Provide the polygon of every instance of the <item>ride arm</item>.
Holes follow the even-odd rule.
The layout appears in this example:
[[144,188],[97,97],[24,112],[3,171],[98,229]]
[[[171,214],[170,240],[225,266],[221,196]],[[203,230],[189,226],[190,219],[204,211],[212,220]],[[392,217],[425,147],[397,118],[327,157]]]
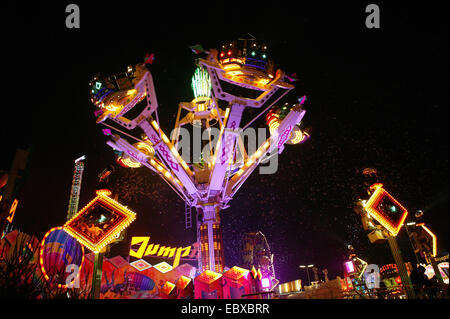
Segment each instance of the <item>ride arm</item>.
[[252,155],[248,157],[243,167],[239,169],[236,173],[230,180],[227,187],[226,195],[231,198],[234,194],[250,175],[253,171],[261,162],[266,154],[272,154],[272,152],[277,151],[279,155],[284,150],[284,145],[289,139],[294,126],[300,122],[305,115],[306,111],[302,109],[300,104],[293,107],[288,115],[282,121],[277,129]]

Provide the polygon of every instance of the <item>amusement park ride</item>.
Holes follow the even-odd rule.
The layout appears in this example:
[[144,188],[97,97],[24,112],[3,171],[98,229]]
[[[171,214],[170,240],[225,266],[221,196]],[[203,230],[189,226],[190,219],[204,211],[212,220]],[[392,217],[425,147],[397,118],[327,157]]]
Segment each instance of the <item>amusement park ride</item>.
[[[160,176],[186,204],[186,228],[192,226],[191,207],[197,210],[197,239],[200,244],[198,262],[200,271],[210,270],[220,273],[224,271],[224,254],[220,221],[220,211],[228,207],[229,202],[259,164],[270,154],[282,153],[285,144],[297,144],[306,141],[310,136],[298,126],[305,114],[303,107],[306,97],[299,99],[299,103],[282,109],[272,106],[294,88],[283,71],[274,69],[273,63],[268,57],[267,45],[259,44],[254,38],[237,40],[223,45],[221,50],[211,49],[205,52],[207,57],[198,59],[196,72],[191,80],[195,98],[190,102],[183,102],[179,104],[174,130],[170,139],[161,129],[158,114],[158,104],[152,74],[145,64],[129,66],[126,72],[108,77],[96,76],[91,82],[91,101],[98,109],[96,122],[109,127],[103,131],[111,138],[106,142],[117,154],[117,161],[120,165],[133,168],[144,166]],[[217,125],[220,132],[215,144],[210,147],[210,161],[201,165],[184,161],[178,150],[180,128],[188,124],[209,132],[212,126]],[[251,154],[247,154],[240,133],[268,110],[266,120],[270,129],[270,137]],[[259,114],[243,126],[241,122],[246,108],[259,109]],[[138,127],[142,132],[140,138],[133,136],[130,132]],[[124,129],[119,129],[107,121],[112,121]],[[241,159],[236,156],[238,150],[243,154]],[[188,113],[181,118],[182,110]]]

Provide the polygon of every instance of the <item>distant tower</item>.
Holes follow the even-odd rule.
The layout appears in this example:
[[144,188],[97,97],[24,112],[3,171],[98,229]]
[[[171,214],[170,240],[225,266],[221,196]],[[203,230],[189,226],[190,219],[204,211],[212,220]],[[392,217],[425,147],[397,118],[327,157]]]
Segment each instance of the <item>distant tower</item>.
[[75,160],[75,165],[73,179],[71,189],[69,204],[68,209],[67,220],[70,220],[78,210],[78,206],[81,186],[83,172],[84,170],[84,165],[83,160],[85,160],[85,155]]
[[324,275],[325,282],[328,282],[329,281],[328,274],[328,270],[327,269],[323,269],[322,271]]
[[313,270],[314,278],[316,282],[317,282],[321,281],[319,280],[318,269],[317,267],[313,267],[312,270]]

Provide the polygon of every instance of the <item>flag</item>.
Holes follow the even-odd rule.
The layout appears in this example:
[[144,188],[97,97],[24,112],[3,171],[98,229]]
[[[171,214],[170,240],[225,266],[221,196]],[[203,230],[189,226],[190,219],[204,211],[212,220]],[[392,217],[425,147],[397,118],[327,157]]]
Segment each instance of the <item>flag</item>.
[[298,99],[298,100],[301,105],[303,105],[307,99],[306,96],[304,96]]
[[102,129],[103,134],[107,136],[110,136],[111,134],[111,130],[109,129]]
[[103,110],[97,110],[95,111],[94,112],[94,116],[97,117],[102,114],[103,114]]
[[199,54],[207,51],[200,45],[198,44],[196,45],[188,47],[196,54]]
[[287,74],[286,76],[290,82],[293,82],[298,80],[296,73],[294,73],[288,76]]
[[143,63],[148,64],[153,64],[155,58],[154,55],[156,54],[152,53],[152,54],[147,53],[145,57],[145,62]]

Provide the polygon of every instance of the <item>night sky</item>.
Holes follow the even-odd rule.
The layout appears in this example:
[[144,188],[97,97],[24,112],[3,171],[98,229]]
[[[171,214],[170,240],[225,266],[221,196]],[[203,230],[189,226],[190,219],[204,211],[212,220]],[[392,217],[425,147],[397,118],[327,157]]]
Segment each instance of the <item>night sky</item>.
[[[89,82],[96,73],[111,74],[125,70],[127,65],[142,62],[146,53],[155,53],[155,62],[151,67],[156,89],[161,125],[167,134],[174,125],[178,103],[193,99],[190,83],[197,57],[188,47],[199,43],[205,48],[215,48],[248,32],[267,45],[276,67],[299,77],[295,88],[280,102],[294,102],[304,94],[308,97],[304,125],[312,128],[311,139],[303,145],[287,146],[279,158],[279,169],[275,175],[253,174],[222,213],[222,221],[226,263],[229,267],[240,263],[239,244],[243,233],[260,230],[264,233],[275,256],[275,270],[281,282],[307,277],[297,265],[314,263],[319,269],[328,268],[330,279],[342,274],[348,244],[353,245],[360,258],[381,265],[394,262],[387,244],[375,245],[370,243],[351,204],[363,167],[376,167],[386,188],[413,214],[418,208],[424,211],[424,221],[437,234],[439,255],[448,254],[449,243],[448,192],[448,1],[439,1],[416,6],[408,2],[377,2],[381,11],[381,29],[365,28],[365,6],[371,2],[348,2],[308,4],[301,2],[279,8],[254,3],[244,6],[224,2],[206,10],[198,4],[156,6],[152,1],[81,4],[81,29],[65,29],[65,3],[40,5],[10,2],[6,17],[4,42],[3,75],[6,85],[2,95],[0,139],[1,147],[0,169],[9,170],[16,148],[31,148],[26,183],[22,189],[14,223],[24,231],[42,238],[46,231],[65,222],[75,159],[87,155],[79,208],[93,198],[99,172],[114,161],[114,154],[95,119],[89,95]],[[119,200],[137,212],[137,219],[129,229],[128,235],[151,236],[153,242],[174,246],[187,246],[195,241],[195,230],[184,231],[184,204],[162,180],[145,168],[132,170],[118,167],[111,180],[114,192],[119,193]],[[398,236],[405,260],[413,260],[412,252],[403,229]],[[127,242],[113,246],[111,256],[127,253]],[[265,125],[262,120],[255,123],[259,128]]]

